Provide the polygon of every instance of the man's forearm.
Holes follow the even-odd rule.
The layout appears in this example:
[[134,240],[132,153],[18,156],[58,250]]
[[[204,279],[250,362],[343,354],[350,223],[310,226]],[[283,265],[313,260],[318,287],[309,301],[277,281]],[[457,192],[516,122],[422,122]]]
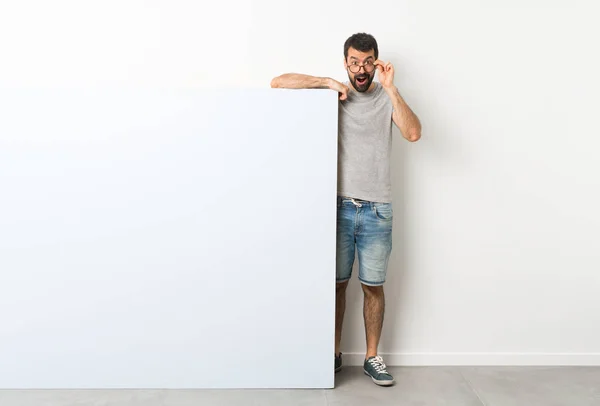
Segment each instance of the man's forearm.
[[400,130],[404,138],[412,142],[419,140],[421,136],[421,124],[418,118],[401,96],[398,90],[395,86],[385,89],[392,102],[394,110],[393,115],[393,120]]
[[317,88],[328,89],[332,88],[331,84],[332,78],[318,77],[303,74],[291,73],[287,73],[274,78],[271,82],[271,87],[274,88],[303,89]]
[[329,89],[339,92],[339,100],[347,100],[349,90],[347,86],[331,78],[325,77],[317,77],[309,75],[294,73],[287,73],[271,79],[271,88],[302,89]]

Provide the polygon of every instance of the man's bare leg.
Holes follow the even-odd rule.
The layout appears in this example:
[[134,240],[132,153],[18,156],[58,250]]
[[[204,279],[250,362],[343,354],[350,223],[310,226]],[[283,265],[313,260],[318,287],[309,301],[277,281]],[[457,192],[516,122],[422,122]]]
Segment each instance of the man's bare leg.
[[348,285],[348,281],[343,282],[336,284],[336,304],[335,327],[335,354],[337,357],[340,353],[340,345],[341,341],[342,329],[343,322],[346,304],[346,289]]
[[383,286],[379,286],[375,287],[363,285],[364,299],[364,316],[367,344],[367,352],[364,367],[364,371],[366,375],[370,376],[375,383],[382,386],[389,386],[395,383],[393,376],[388,373],[386,366],[382,359],[378,354],[378,346],[381,335],[383,323],[385,302],[384,295]]
[[367,347],[366,359],[378,355],[378,348],[382,330],[383,324],[385,305],[385,300],[383,286],[368,286],[363,284],[362,286],[364,294],[364,306],[363,310],[366,335]]

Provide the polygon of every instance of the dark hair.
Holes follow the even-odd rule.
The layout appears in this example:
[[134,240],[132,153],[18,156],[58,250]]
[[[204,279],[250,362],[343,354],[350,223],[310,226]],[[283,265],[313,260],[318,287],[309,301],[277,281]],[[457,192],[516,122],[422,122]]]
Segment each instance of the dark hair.
[[378,59],[378,46],[377,42],[373,36],[369,34],[365,33],[356,33],[349,37],[346,41],[344,45],[344,56],[347,60],[348,55],[348,51],[350,47],[362,52],[369,52],[370,50],[374,50],[374,55],[375,59]]

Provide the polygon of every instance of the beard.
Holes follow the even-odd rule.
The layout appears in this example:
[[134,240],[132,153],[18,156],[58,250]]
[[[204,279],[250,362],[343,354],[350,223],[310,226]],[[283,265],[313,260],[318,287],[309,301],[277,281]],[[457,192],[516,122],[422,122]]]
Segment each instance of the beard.
[[[366,74],[367,73],[362,73],[360,74],[356,74],[353,78],[349,77],[352,84],[355,89],[359,92],[366,92],[369,88],[374,78],[374,75]],[[364,78],[364,82],[360,83],[359,81]]]

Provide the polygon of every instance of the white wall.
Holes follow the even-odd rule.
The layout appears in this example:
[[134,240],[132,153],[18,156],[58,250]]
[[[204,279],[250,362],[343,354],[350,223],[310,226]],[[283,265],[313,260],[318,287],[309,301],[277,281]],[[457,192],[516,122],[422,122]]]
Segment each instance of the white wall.
[[[600,30],[594,20],[599,8],[593,1],[431,1],[416,0],[303,2],[227,1],[206,5],[190,1],[109,1],[92,4],[74,1],[27,1],[0,4],[0,85],[23,84],[35,86],[76,85],[93,83],[150,84],[163,86],[267,87],[273,75],[293,71],[344,79],[342,45],[347,36],[358,31],[372,32],[380,42],[381,58],[395,63],[397,86],[423,122],[423,139],[414,145],[397,138],[394,147],[395,245],[387,288],[387,312],[381,351],[388,354],[389,363],[425,364],[452,363],[581,364],[600,363],[600,253],[598,247],[600,224],[600,163],[596,158],[600,132],[597,120],[600,64],[595,49]],[[350,362],[359,362],[365,347],[358,286],[355,280],[351,288],[343,348]]]

